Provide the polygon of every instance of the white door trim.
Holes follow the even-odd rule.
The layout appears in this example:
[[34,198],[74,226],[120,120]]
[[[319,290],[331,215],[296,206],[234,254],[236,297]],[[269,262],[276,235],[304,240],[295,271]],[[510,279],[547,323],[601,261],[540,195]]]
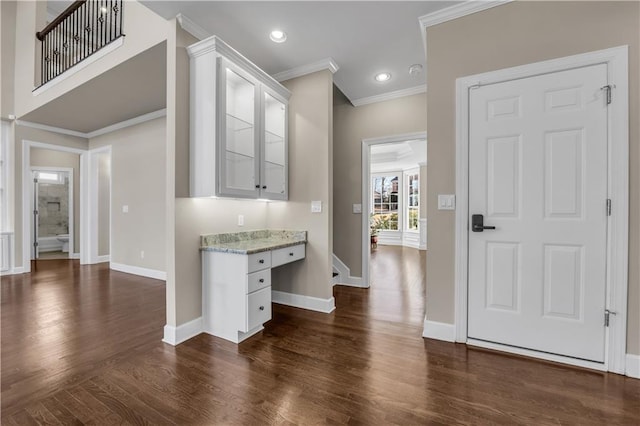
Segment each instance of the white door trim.
[[[31,177],[32,185],[34,185],[33,177],[33,173],[37,171],[50,171],[63,172],[68,174],[69,183],[68,204],[69,207],[68,212],[68,220],[69,250],[68,257],[72,259],[75,252],[75,246],[74,242],[75,238],[75,221],[74,212],[75,208],[74,203],[74,177],[73,168],[63,167],[49,167],[31,166]],[[31,206],[31,211],[35,210],[35,206]],[[35,191],[34,187],[31,191]],[[31,220],[33,224],[33,216]]]
[[[87,243],[89,248],[88,259],[87,263],[93,264],[110,261],[110,255],[99,256],[99,219],[98,215],[99,195],[99,166],[97,162],[98,154],[108,153],[111,162],[112,152],[112,145],[102,146],[88,151],[88,181],[87,183],[89,200],[88,201],[88,226],[89,230]],[[109,252],[111,252],[112,244],[112,180],[112,176],[110,171],[109,180]]]
[[31,219],[31,204],[33,196],[32,192],[33,188],[31,176],[30,153],[31,148],[39,148],[79,154],[80,156],[80,264],[86,264],[88,260],[88,246],[86,242],[88,231],[88,221],[87,217],[88,205],[88,190],[86,186],[88,170],[88,158],[86,150],[51,144],[27,140],[22,140],[22,240],[23,244],[22,249],[22,270],[26,273],[31,272],[31,227],[30,223]]
[[[608,177],[608,193],[613,205],[612,213],[608,220],[606,307],[616,313],[606,331],[605,344],[605,359],[603,370],[625,374],[628,271],[628,195],[629,191],[628,162],[629,145],[628,134],[628,45],[479,74],[456,79],[456,187],[457,201],[455,233],[455,313],[456,341],[467,343],[468,227],[468,167],[469,91],[476,86],[497,83],[597,64],[607,63],[608,69],[608,80],[612,87],[613,101],[608,109]],[[568,357],[557,357],[555,361],[576,365],[578,360]],[[530,355],[544,358],[540,353],[531,351]]]
[[362,270],[361,274],[362,280],[362,287],[369,287],[370,240],[369,231],[370,200],[371,150],[371,146],[381,144],[400,142],[417,139],[422,139],[427,140],[427,132],[416,132],[411,133],[372,138],[367,138],[362,140],[362,177],[361,184],[362,194],[361,198],[362,208],[362,219],[361,223],[362,229]]

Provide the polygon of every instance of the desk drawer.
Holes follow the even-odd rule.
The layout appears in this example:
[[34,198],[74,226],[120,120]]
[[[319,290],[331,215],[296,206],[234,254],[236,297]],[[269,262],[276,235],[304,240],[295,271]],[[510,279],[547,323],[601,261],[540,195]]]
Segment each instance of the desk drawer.
[[294,246],[286,247],[279,249],[273,250],[272,253],[271,265],[274,267],[295,261],[305,258],[305,244],[300,244]]
[[272,260],[270,250],[262,252],[251,254],[247,256],[248,266],[248,273],[250,273],[261,270],[266,269],[271,267]]
[[261,271],[255,272],[247,275],[247,295],[263,288],[271,286],[271,269],[266,269]]
[[248,326],[247,331],[251,330],[254,328],[263,324],[271,319],[272,312],[271,307],[271,287],[266,287],[247,296],[248,297],[247,312],[247,324]]

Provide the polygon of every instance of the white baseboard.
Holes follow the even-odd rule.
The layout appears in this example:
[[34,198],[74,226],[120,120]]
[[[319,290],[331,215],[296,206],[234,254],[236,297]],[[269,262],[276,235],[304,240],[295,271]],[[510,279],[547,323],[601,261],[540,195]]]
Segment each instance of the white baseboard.
[[0,276],[4,276],[21,274],[25,273],[24,268],[25,267],[15,267],[17,268],[9,269],[10,270],[0,272]]
[[330,313],[335,310],[335,299],[332,297],[328,299],[324,299],[308,296],[277,291],[272,290],[272,302],[279,304],[310,310],[326,313]]
[[369,286],[363,284],[362,277],[355,277],[351,276],[349,268],[333,253],[333,267],[339,275],[334,279],[334,285],[343,285],[364,288],[368,288]]
[[110,255],[104,255],[100,256],[97,256],[92,263],[99,263],[110,262]]
[[111,262],[110,265],[110,269],[122,272],[141,276],[161,280],[166,281],[166,272],[152,269],[145,268],[134,266]]
[[162,341],[171,345],[175,346],[189,339],[198,335],[203,332],[202,321],[202,316],[193,320],[176,327],[168,325],[164,325],[164,336]]
[[634,378],[640,379],[640,355],[626,354],[625,367],[625,372],[626,376]]
[[70,254],[69,258],[72,259],[80,259],[80,253],[74,253]]
[[428,338],[450,342],[455,342],[455,332],[456,332],[454,324],[450,324],[432,321],[424,319],[423,337]]

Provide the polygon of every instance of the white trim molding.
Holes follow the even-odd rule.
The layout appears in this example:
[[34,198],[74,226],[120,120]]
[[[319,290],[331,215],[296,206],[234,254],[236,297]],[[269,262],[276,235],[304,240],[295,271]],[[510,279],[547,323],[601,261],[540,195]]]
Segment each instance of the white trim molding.
[[[612,213],[608,218],[606,308],[617,313],[606,330],[605,345],[605,361],[601,369],[591,363],[589,367],[621,374],[625,374],[627,312],[628,267],[629,182],[629,168],[628,45],[608,49],[539,62],[456,79],[456,169],[455,254],[455,308],[456,342],[467,342],[468,228],[468,207],[469,187],[468,183],[469,145],[469,92],[472,87],[502,82],[598,64],[607,64],[608,82],[613,88],[613,100],[608,109],[608,193],[613,205]],[[574,365],[582,365],[567,357],[561,357],[553,360]],[[547,359],[551,358],[540,352],[529,351],[526,355]]]
[[640,355],[626,354],[626,363],[625,372],[626,376],[638,379],[640,379]]
[[356,99],[352,100],[351,103],[356,107],[368,104],[386,101],[413,95],[424,93],[428,90],[426,84],[417,86],[399,90],[388,92],[382,94]]
[[281,82],[327,69],[333,74],[335,74],[339,68],[334,59],[329,57],[315,62],[297,67],[277,73],[272,76],[276,81]]
[[131,274],[145,277],[159,280],[166,281],[166,272],[152,269],[129,265],[114,262],[110,262],[110,269],[117,271]]
[[47,131],[60,134],[88,139],[93,138],[122,129],[166,116],[166,109],[161,109],[126,120],[90,132],[82,132],[43,124],[20,120],[16,120],[16,125]]
[[418,18],[420,28],[422,36],[422,41],[426,53],[426,28],[456,19],[479,12],[498,6],[512,2],[514,0],[492,0],[488,1],[484,0],[472,0],[453,5],[422,16]]
[[455,342],[455,325],[453,324],[443,323],[434,321],[430,321],[425,318],[423,326],[423,332],[422,337],[427,338],[450,342]]
[[192,19],[185,15],[180,13],[175,16],[176,20],[183,30],[187,32],[197,39],[202,40],[206,38],[211,36],[212,34],[199,25],[195,23]]
[[315,311],[325,313],[332,313],[335,309],[335,301],[334,297],[324,299],[308,296],[272,290],[272,302],[278,304],[290,306]]
[[199,317],[176,327],[168,325],[164,325],[164,336],[162,341],[168,344],[175,346],[200,334],[203,332],[202,317]]
[[337,254],[333,254],[333,268],[337,271],[339,275],[335,279],[335,285],[342,285],[363,288],[368,288],[369,286],[363,284],[362,277],[355,277],[351,275],[350,268],[335,255]]

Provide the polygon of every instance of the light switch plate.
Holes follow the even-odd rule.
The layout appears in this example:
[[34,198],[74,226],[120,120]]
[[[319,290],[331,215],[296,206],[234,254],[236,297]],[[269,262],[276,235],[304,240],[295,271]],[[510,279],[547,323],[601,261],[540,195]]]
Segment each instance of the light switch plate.
[[311,212],[314,213],[321,213],[322,211],[322,202],[320,201],[312,201],[311,204]]
[[244,226],[244,215],[238,215],[238,226]]
[[353,204],[353,213],[356,214],[361,214],[362,212],[362,204]]
[[438,210],[455,210],[455,195],[453,194],[438,194]]
[[123,205],[122,208],[122,212],[124,213],[128,213],[129,210],[129,206],[127,205]]

